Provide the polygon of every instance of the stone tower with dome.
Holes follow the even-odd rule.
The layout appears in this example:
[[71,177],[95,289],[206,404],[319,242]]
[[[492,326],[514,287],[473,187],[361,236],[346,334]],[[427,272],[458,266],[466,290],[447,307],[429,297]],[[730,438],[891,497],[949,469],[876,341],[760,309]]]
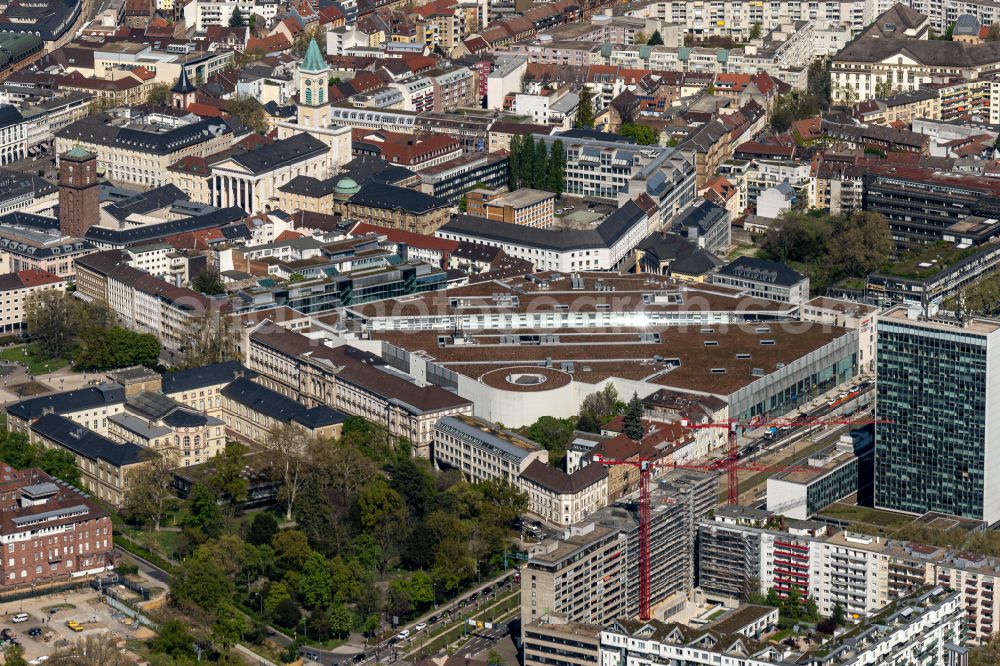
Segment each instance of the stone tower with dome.
[[299,68],[298,124],[304,128],[326,128],[330,122],[330,104],[328,91],[329,81],[329,67],[320,51],[314,37],[310,42],[305,55]]

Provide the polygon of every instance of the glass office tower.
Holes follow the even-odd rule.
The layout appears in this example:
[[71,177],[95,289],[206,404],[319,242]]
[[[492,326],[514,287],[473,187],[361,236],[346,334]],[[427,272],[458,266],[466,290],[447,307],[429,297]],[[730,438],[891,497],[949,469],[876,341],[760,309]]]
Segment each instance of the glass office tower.
[[1000,321],[973,319],[965,321],[918,317],[915,310],[898,307],[879,317],[877,325],[877,419],[891,422],[876,425],[875,452],[875,507],[921,514],[932,511],[995,522],[1000,519],[1000,396]]

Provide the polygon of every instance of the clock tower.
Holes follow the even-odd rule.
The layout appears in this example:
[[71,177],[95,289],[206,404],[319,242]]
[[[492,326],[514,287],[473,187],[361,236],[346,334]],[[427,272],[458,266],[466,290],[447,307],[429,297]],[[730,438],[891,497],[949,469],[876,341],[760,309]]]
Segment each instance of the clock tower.
[[314,37],[310,42],[305,55],[299,69],[298,125],[307,128],[324,128],[330,125],[330,115],[328,90],[329,82],[329,67],[320,51]]

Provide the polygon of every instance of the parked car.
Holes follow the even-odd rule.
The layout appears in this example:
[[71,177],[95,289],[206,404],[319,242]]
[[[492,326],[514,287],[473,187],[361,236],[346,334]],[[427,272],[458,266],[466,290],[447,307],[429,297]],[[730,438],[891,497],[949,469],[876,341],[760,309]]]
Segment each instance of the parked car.
[[30,637],[36,637],[41,636],[42,632],[41,628],[37,627],[33,627],[26,632]]
[[66,626],[75,632],[79,632],[83,631],[82,626],[76,621],[71,619],[66,621]]
[[12,622],[19,623],[27,621],[29,618],[28,614],[24,613],[18,613],[12,617]]

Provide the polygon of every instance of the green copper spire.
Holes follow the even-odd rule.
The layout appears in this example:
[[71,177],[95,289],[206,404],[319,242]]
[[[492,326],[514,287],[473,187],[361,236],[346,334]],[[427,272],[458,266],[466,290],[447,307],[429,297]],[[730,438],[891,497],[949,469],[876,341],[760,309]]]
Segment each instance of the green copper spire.
[[316,73],[323,72],[328,70],[328,66],[319,48],[315,38],[312,38],[309,45],[301,66],[299,70],[303,72]]

